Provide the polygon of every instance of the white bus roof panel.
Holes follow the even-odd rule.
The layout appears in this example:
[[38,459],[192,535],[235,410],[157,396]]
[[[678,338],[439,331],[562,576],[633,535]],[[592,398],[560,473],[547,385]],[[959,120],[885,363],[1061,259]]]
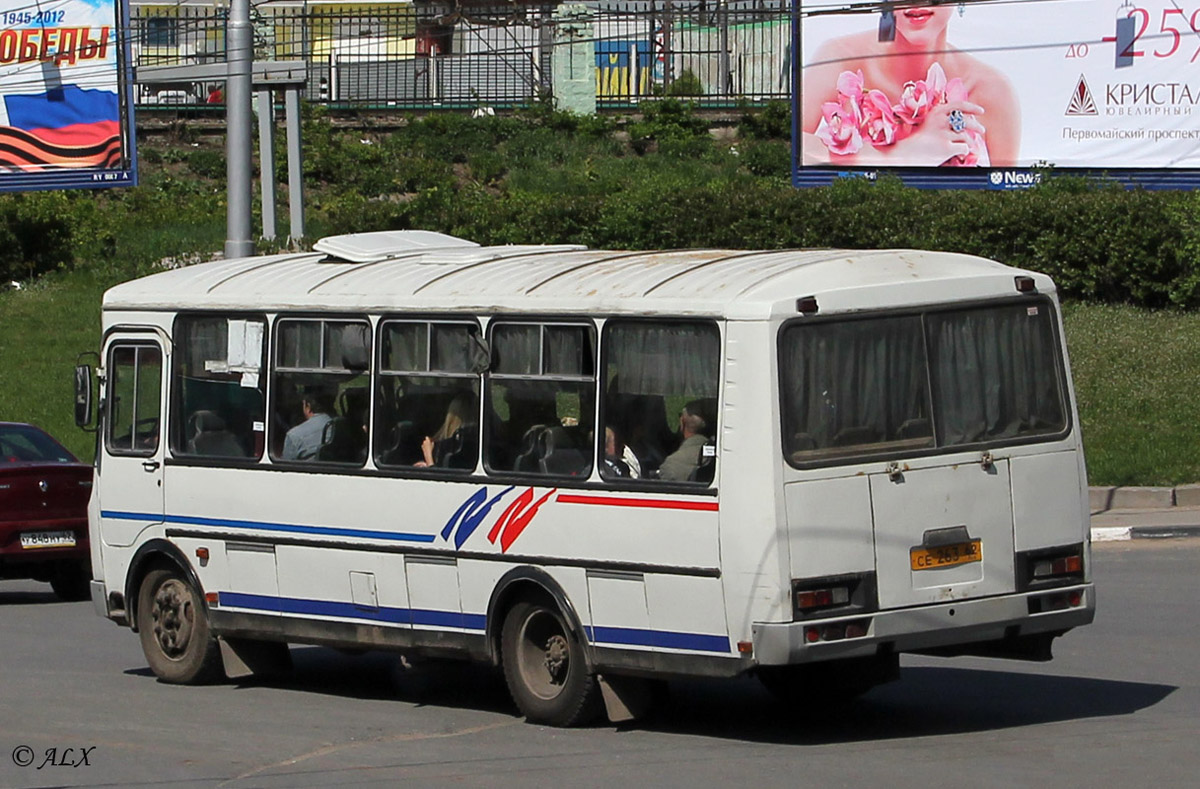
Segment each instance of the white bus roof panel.
[[359,233],[350,244],[343,235],[320,245],[327,251],[341,249],[364,263],[315,252],[217,261],[167,271],[113,287],[104,296],[105,309],[160,309],[317,310],[386,312],[411,310],[645,314],[666,313],[720,315],[749,318],[794,313],[796,298],[816,295],[823,313],[992,297],[1015,293],[1013,276],[1032,275],[1040,292],[1052,291],[1050,278],[969,255],[911,250],[745,250],[603,251],[571,246],[506,246],[494,247],[404,244],[389,251],[386,238],[370,239]]

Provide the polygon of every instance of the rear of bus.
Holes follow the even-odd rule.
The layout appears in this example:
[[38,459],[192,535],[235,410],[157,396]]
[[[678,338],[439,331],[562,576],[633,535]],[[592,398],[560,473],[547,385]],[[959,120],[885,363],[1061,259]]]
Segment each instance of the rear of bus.
[[[786,678],[796,665],[850,666],[862,680],[860,690],[894,676],[900,652],[1049,660],[1052,638],[1093,619],[1085,471],[1057,300],[1050,279],[973,258],[963,258],[961,281],[923,286],[921,265],[914,263],[912,278],[856,288],[853,293],[826,292],[798,299],[795,317],[782,321],[777,337],[780,437],[783,457],[782,492],[786,521],[790,617],[754,624],[754,654],[765,678]],[[960,289],[970,295],[945,298]]]

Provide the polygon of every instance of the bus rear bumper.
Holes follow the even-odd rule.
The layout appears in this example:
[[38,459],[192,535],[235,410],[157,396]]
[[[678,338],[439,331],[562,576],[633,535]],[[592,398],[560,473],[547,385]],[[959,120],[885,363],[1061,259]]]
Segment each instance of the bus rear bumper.
[[[753,655],[759,665],[785,665],[855,657],[866,657],[883,653],[928,652],[943,654],[968,654],[1049,659],[1049,641],[1071,628],[1091,623],[1095,610],[1094,585],[1083,584],[1046,591],[1028,592],[991,598],[955,601],[942,604],[787,623],[757,623],[753,625]],[[1045,655],[1022,654],[1031,644],[1044,646]],[[1079,603],[1071,606],[1072,593],[1079,593]]]

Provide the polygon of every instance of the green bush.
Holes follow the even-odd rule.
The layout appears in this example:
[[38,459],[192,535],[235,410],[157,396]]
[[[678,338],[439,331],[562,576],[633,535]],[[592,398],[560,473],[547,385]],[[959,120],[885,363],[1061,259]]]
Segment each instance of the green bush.
[[57,269],[70,267],[74,260],[74,231],[77,223],[72,206],[76,201],[75,196],[61,192],[35,192],[26,194],[13,194],[0,197],[0,281],[26,281]]
[[187,158],[187,167],[193,173],[203,178],[212,179],[225,178],[227,169],[226,164],[226,156],[224,152],[212,149],[198,149],[192,151]]

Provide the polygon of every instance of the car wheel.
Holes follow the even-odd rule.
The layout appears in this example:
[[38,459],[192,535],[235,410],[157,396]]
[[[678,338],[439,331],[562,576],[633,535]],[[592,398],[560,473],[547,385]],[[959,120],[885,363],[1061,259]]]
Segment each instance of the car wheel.
[[214,680],[220,676],[221,662],[218,643],[210,631],[205,609],[196,590],[176,569],[154,569],[145,576],[139,590],[137,620],[140,639],[150,668],[163,681],[181,684],[198,684]]
[[66,563],[59,567],[50,580],[51,587],[57,596],[63,601],[74,602],[85,600],[90,597],[90,582],[92,577],[90,561]]
[[589,674],[581,644],[571,632],[557,606],[531,601],[519,601],[508,611],[503,624],[501,636],[501,649],[504,674],[511,695],[520,710],[530,722],[564,727],[582,725],[594,719],[600,708],[600,693],[595,677]]

